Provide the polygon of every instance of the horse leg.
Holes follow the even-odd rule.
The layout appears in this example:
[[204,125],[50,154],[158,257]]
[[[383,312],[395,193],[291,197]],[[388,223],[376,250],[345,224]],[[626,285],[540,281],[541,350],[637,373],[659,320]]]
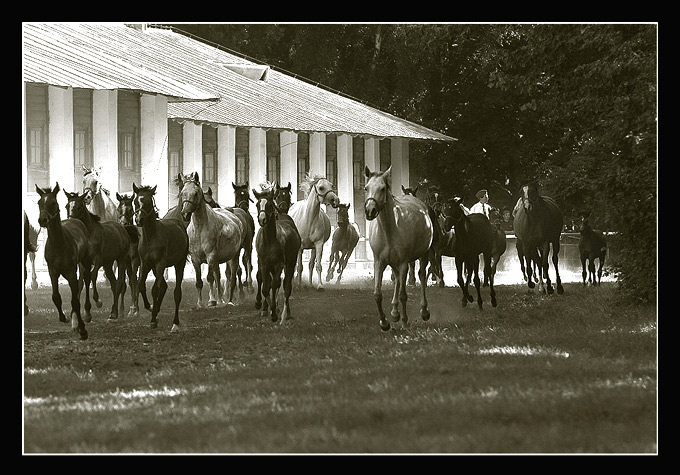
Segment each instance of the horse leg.
[[[277,296],[278,291],[281,285],[281,277],[282,267],[281,265],[277,265],[274,270],[272,278],[271,297],[271,321],[275,323],[278,319]],[[284,317],[282,314],[282,322]]]
[[[245,294],[243,289],[242,269],[239,263],[239,257],[237,256],[234,261],[236,269],[236,277],[238,282],[239,294],[239,301],[241,302],[245,299]],[[245,266],[244,268],[243,270],[245,270]]]
[[309,286],[312,287],[313,283],[313,274],[317,253],[317,249],[318,248],[314,247],[310,250],[310,259],[308,264],[309,272]]
[[398,322],[401,317],[399,310],[399,304],[401,292],[405,287],[407,279],[409,262],[406,262],[399,265],[399,266],[396,270],[396,279],[394,289],[393,297],[391,302],[392,308],[391,312],[392,322]]
[[64,323],[69,322],[65,315],[62,308],[62,300],[59,291],[58,281],[59,277],[59,273],[51,269],[48,269],[51,283],[52,287],[52,300],[58,312],[60,322]]
[[378,309],[380,326],[383,331],[386,331],[390,329],[390,324],[387,320],[382,307],[382,278],[386,265],[381,260],[376,258],[374,261],[374,298]]
[[[549,264],[550,242],[545,241],[543,245],[543,250],[541,254],[541,261],[542,275],[545,280],[546,289],[548,296],[555,292],[554,291],[549,274]],[[553,249],[553,258],[556,256],[555,252]]]
[[138,263],[132,263],[132,261],[128,267],[128,278],[130,289],[131,299],[131,303],[128,314],[128,317],[133,317],[138,316],[138,300],[139,296],[138,285],[137,272],[139,267]]
[[99,270],[102,266],[101,262],[94,260],[91,274],[92,292],[92,298],[97,308],[101,308],[103,304],[99,299],[99,296],[97,288],[97,282]]
[[598,285],[601,285],[601,279],[602,271],[605,259],[605,254],[606,253],[602,252],[599,257],[599,261],[598,278]]
[[429,320],[430,316],[426,295],[427,281],[427,271],[426,273],[427,258],[420,258],[419,276],[421,291],[421,308],[420,312],[421,318],[425,321]]
[[261,312],[261,316],[266,317],[268,313],[270,305],[271,293],[271,273],[269,268],[262,273],[262,291],[263,303]]
[[153,305],[152,314],[150,325],[151,328],[157,328],[158,324],[157,319],[167,287],[167,283],[165,279],[165,266],[161,264],[157,264],[153,271],[154,272],[155,280],[152,290]]
[[[407,305],[407,301],[408,297],[406,287],[407,289],[406,283],[410,266],[410,263],[404,263],[400,266],[399,279],[400,283],[399,288],[399,293],[398,298],[402,308],[402,323],[403,327],[408,327]],[[413,266],[415,266],[415,261],[413,261]],[[414,278],[414,286],[415,284],[415,276]]]
[[494,282],[497,264],[497,260],[491,255],[484,254],[484,270],[485,276],[489,275],[490,296],[492,307],[496,308],[497,303],[494,286]]
[[528,246],[522,242],[522,256],[526,264],[523,267],[523,272],[526,271],[526,279],[529,289],[535,289],[535,284],[532,278],[532,260],[535,254],[535,249],[532,250],[530,246]]
[[[479,276],[479,255],[477,255],[471,260],[475,266],[471,270],[474,274],[474,278],[473,280],[477,294],[478,300],[477,299],[479,309],[482,310],[482,306],[483,302],[481,292],[481,283]],[[486,263],[485,268],[486,270]]]
[[586,262],[587,258],[585,254],[581,254],[580,258],[582,266],[582,279],[584,288],[587,285],[586,282],[587,273],[586,268]]
[[[238,255],[232,259],[227,265],[226,271],[230,272],[229,273],[230,282],[229,295],[229,299],[227,305],[235,306],[233,299],[234,294],[236,287],[236,279],[237,269],[240,270],[239,263],[239,257]],[[241,287],[241,289],[241,295],[243,292]],[[218,270],[219,273],[219,267]]]
[[415,260],[413,261],[408,263],[407,271],[408,275],[408,285],[410,286],[414,286],[416,285],[415,278]]
[[32,290],[36,290],[38,287],[37,277],[35,265],[35,252],[29,252],[29,256],[28,256],[31,263],[32,274],[31,287]]
[[71,291],[71,318],[73,330],[78,332],[81,340],[86,340],[88,336],[80,311],[79,290],[79,286],[75,268],[75,267],[65,275]]
[[298,252],[297,263],[297,287],[301,289],[302,275],[303,270],[302,257],[303,251],[302,246]]
[[339,284],[343,273],[349,259],[351,251],[347,250],[343,250],[340,257],[338,267],[338,276],[335,284]]
[[[318,282],[317,290],[322,291],[324,290],[322,278],[322,264],[323,246],[323,242],[316,244],[316,259],[315,259]],[[310,276],[310,286],[311,284],[311,274]]]
[[468,302],[468,294],[467,287],[463,279],[463,260],[459,257],[455,257],[455,261],[457,274],[457,282],[462,292],[463,296],[461,302],[463,307],[466,307]]
[[182,285],[184,269],[184,261],[182,263],[174,266],[175,272],[176,281],[174,291],[174,297],[175,309],[173,321],[173,325],[170,332],[175,332],[179,331],[179,307],[182,297]]
[[[79,267],[80,277],[83,282],[83,286],[85,290],[84,317],[83,317],[86,322],[92,322],[91,309],[91,304],[89,296],[89,288],[91,284],[90,264],[80,264]],[[80,284],[79,282],[79,296],[80,294]]]
[[119,289],[117,280],[111,265],[104,265],[104,272],[109,282],[112,293],[113,299],[110,314],[108,319],[113,320],[118,318],[118,303]]
[[328,269],[326,277],[326,282],[328,282],[333,278],[335,267],[338,262],[338,258],[339,252],[336,248],[332,248],[331,253],[329,259]]
[[257,288],[256,295],[255,304],[255,308],[259,310],[262,305],[262,275],[260,270],[262,265],[260,260],[258,260],[258,269],[256,273]]
[[253,270],[252,261],[252,246],[249,242],[244,249],[242,260],[244,268],[246,272],[246,286],[247,292],[252,294],[254,291],[252,276],[252,268]]
[[528,281],[524,262],[524,254],[522,248],[523,246],[521,240],[517,239],[516,240],[516,250],[519,262],[523,277],[524,281]]
[[195,274],[195,288],[196,286],[198,296],[196,305],[195,307],[196,309],[203,308],[202,289],[203,291],[203,282],[201,274],[201,264],[200,260],[192,255],[191,258],[192,264],[194,268]]
[[125,260],[125,262],[121,262],[118,266],[118,281],[119,305],[118,307],[121,312],[125,310],[124,302],[125,296],[127,290],[127,286],[125,280],[125,276],[130,264],[128,260]]
[[292,281],[295,269],[295,262],[293,262],[292,265],[286,264],[284,271],[283,286],[285,299],[284,302],[284,306],[281,315],[281,324],[283,324],[285,320],[289,320],[293,319],[292,315],[291,315],[289,299],[292,292]]
[[555,271],[556,277],[555,282],[556,280],[557,293],[560,295],[564,293],[564,289],[562,285],[560,276],[558,262],[559,264],[559,252],[560,248],[559,237],[553,243],[553,253],[552,258],[553,264]]

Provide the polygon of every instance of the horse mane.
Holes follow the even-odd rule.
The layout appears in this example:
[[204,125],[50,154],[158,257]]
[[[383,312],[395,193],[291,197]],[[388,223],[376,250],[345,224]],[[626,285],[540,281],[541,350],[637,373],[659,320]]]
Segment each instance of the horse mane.
[[261,183],[260,184],[260,189],[264,192],[272,191],[274,190],[276,186],[276,182],[266,181]]
[[153,187],[149,185],[139,185],[137,188],[139,192],[149,192],[153,191]]
[[313,185],[321,179],[325,179],[325,176],[318,174],[311,175],[307,173],[304,180],[300,183],[299,187],[301,191],[303,191],[305,197],[308,196]]

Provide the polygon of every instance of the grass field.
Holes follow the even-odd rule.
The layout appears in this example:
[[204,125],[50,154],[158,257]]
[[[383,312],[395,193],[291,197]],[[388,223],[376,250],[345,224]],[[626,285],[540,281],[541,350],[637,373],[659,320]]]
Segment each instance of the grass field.
[[[23,453],[312,453],[657,453],[657,315],[655,306],[630,306],[619,302],[613,282],[594,288],[568,283],[564,295],[529,294],[523,285],[497,286],[498,308],[490,307],[486,288],[483,312],[474,304],[461,309],[459,287],[428,288],[432,319],[424,323],[418,315],[419,293],[409,288],[409,328],[396,324],[390,332],[381,332],[371,289],[328,286],[324,293],[309,289],[296,290],[291,303],[295,321],[282,327],[258,315],[251,294],[237,307],[192,310],[197,295],[192,282],[184,282],[180,333],[170,333],[174,282],[170,284],[160,315],[159,329],[149,329],[149,312],[107,324],[107,308],[96,309],[87,341],[79,341],[68,325],[58,323],[48,286],[27,293],[31,313],[24,318],[23,365]],[[386,284],[384,304],[388,311],[391,285]],[[102,290],[105,306],[110,302],[109,289]],[[61,296],[68,302],[65,286]]]

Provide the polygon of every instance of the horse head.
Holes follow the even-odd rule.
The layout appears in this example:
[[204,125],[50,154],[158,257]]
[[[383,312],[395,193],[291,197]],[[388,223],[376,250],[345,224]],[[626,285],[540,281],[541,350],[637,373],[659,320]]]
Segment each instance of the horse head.
[[591,227],[590,226],[588,222],[591,212],[591,210],[587,210],[589,211],[583,211],[580,213],[581,217],[581,221],[579,224],[579,232],[582,233],[587,229]]
[[274,187],[271,188],[264,188],[262,192],[252,189],[253,194],[256,198],[257,217],[259,225],[263,227],[268,223],[276,221],[276,207],[274,201]]
[[371,172],[369,168],[365,165],[365,176],[368,179],[365,186],[366,198],[364,205],[365,216],[367,220],[372,220],[376,218],[380,212],[385,206],[388,194],[391,193],[391,166],[384,172]]
[[278,181],[275,186],[274,199],[276,206],[277,210],[282,213],[287,214],[292,202],[292,186],[290,181],[286,187],[279,186]]
[[200,207],[204,205],[205,199],[204,194],[200,184],[198,173],[195,172],[184,176],[183,186],[179,194],[179,206],[184,219],[188,221],[188,217]]
[[116,193],[116,197],[119,203],[117,208],[118,218],[118,222],[123,225],[132,225],[133,223],[134,208],[133,207],[133,197],[126,195],[121,195],[118,193]]
[[346,204],[338,204],[337,213],[337,222],[338,226],[342,228],[346,228],[350,223],[349,218],[349,211],[350,204],[348,203]]
[[135,218],[136,222],[138,226],[143,226],[147,221],[147,219],[154,220],[158,218],[158,211],[155,205],[155,195],[157,186],[152,187],[148,186],[143,186],[137,187],[133,181],[133,183]]
[[447,200],[442,206],[442,214],[444,217],[444,226],[445,230],[449,230],[459,221],[465,216],[465,212],[463,210],[463,199],[459,196],[455,196]]
[[533,211],[539,198],[538,186],[534,181],[522,187],[521,197],[523,206],[525,210],[530,213]]
[[219,204],[214,198],[212,190],[210,186],[206,192],[204,192],[204,199],[207,204],[212,208],[218,208],[222,207]]
[[330,204],[333,208],[337,208],[340,201],[334,186],[330,181],[325,178],[318,178],[312,185],[312,186],[316,193],[319,204]]
[[39,210],[39,215],[38,222],[41,227],[47,227],[50,221],[55,218],[60,218],[60,208],[57,199],[57,195],[60,190],[58,182],[55,185],[54,189],[48,188],[42,189],[35,184],[36,191],[40,197],[38,202]]
[[83,191],[87,194],[86,201],[87,205],[94,197],[97,194],[101,191],[102,187],[100,180],[100,176],[101,168],[89,168],[83,165]]
[[237,185],[232,182],[233,187],[235,196],[235,205],[247,211],[249,207],[249,202],[253,202],[252,197],[251,199],[248,191],[249,183],[247,180],[244,184]]
[[415,197],[418,190],[418,186],[414,187],[416,188],[409,187],[405,187],[402,185],[401,184],[402,193],[403,191],[404,195],[411,195]]

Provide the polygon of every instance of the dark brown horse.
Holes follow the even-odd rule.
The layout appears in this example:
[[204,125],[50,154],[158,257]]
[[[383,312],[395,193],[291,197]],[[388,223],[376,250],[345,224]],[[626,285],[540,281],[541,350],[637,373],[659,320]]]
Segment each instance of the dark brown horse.
[[300,235],[292,219],[277,219],[277,211],[274,201],[274,187],[259,192],[253,188],[253,193],[256,198],[257,216],[260,227],[256,239],[256,248],[258,259],[256,309],[261,309],[264,317],[270,308],[272,322],[278,321],[276,295],[281,285],[281,273],[284,272],[283,287],[285,300],[281,316],[281,325],[288,319],[292,319],[289,300],[292,290],[292,283],[301,243]]
[[89,261],[87,231],[85,225],[79,220],[70,218],[65,220],[61,220],[57,194],[61,190],[57,182],[54,189],[48,188],[42,189],[36,185],[36,190],[40,198],[38,202],[40,213],[38,221],[41,227],[47,228],[48,235],[44,250],[44,256],[47,263],[52,287],[52,299],[59,313],[59,321],[64,323],[68,321],[62,309],[62,301],[59,291],[58,277],[62,276],[67,280],[71,293],[71,319],[73,331],[78,331],[81,339],[86,341],[88,334],[81,316],[79,296],[80,291],[77,274],[77,270],[89,286],[91,262]]
[[[586,286],[586,278],[588,275],[588,282],[595,286],[600,285],[601,281],[602,270],[604,265],[607,249],[607,244],[605,236],[601,231],[593,229],[588,222],[591,211],[581,212],[581,223],[579,227],[580,236],[579,247],[580,258],[582,265],[582,271],[583,285]],[[594,260],[599,258],[599,266],[596,277]],[[586,261],[588,264],[588,274],[586,271]]]
[[137,225],[142,227],[143,231],[140,238],[138,248],[141,261],[141,266],[139,284],[139,290],[145,297],[146,289],[146,279],[149,272],[153,271],[155,279],[152,289],[152,313],[150,326],[155,329],[158,325],[157,318],[167,286],[164,276],[165,268],[174,267],[176,280],[174,292],[175,312],[171,331],[179,331],[179,318],[178,313],[182,295],[182,284],[184,269],[189,251],[189,241],[186,229],[180,220],[173,218],[164,218],[159,220],[154,198],[156,187],[143,186],[138,187],[133,183],[135,215]]
[[329,282],[333,277],[336,266],[338,274],[336,284],[339,284],[344,270],[351,254],[355,248],[359,240],[359,232],[354,225],[350,223],[348,210],[351,204],[339,204],[337,210],[337,222],[338,226],[335,230],[332,236],[332,244],[330,253],[329,266],[325,281]]
[[[68,199],[67,209],[69,218],[75,218],[83,222],[88,232],[88,247],[89,257],[92,264],[91,279],[93,294],[93,300],[99,309],[102,305],[98,293],[96,283],[99,270],[102,266],[109,282],[113,297],[109,320],[118,319],[119,297],[123,300],[126,289],[125,280],[125,272],[129,269],[130,261],[130,240],[128,234],[123,225],[117,222],[111,221],[100,222],[100,217],[90,212],[86,204],[88,195],[87,191],[80,195],[76,192],[72,193],[64,191]],[[91,306],[87,298],[88,292],[86,288],[85,316],[89,319]],[[116,263],[119,277],[116,278],[113,268],[114,261]]]
[[[142,229],[134,225],[134,217],[133,196],[125,194],[121,196],[118,192],[116,195],[119,203],[117,210],[119,223],[123,225],[130,239],[129,257],[130,255],[129,267],[127,271],[128,278],[131,294],[131,303],[128,315],[130,317],[138,316],[138,299],[139,295],[138,288],[138,282],[139,270],[141,263],[138,247]],[[147,298],[146,294],[142,294],[144,305],[147,310],[151,310],[151,306]],[[124,291],[120,301],[123,306]]]
[[[463,308],[468,302],[473,302],[473,298],[468,291],[468,287],[472,273],[474,272],[474,282],[477,293],[479,310],[482,310],[482,298],[480,289],[479,268],[479,254],[483,254],[484,264],[484,274],[489,276],[490,297],[492,306],[496,308],[497,304],[494,287],[494,276],[491,270],[491,264],[493,248],[493,232],[488,219],[485,215],[478,213],[466,215],[461,206],[463,202],[461,197],[457,196],[446,201],[444,206],[445,224],[446,229],[454,228],[455,232],[454,254],[457,271],[457,280],[463,294],[462,301]],[[462,275],[464,264],[467,276],[464,282]]]
[[[535,287],[531,278],[532,262],[538,262],[540,270],[539,275],[539,289],[550,294],[554,292],[548,272],[548,256],[552,244],[552,260],[555,268],[557,292],[561,295],[564,291],[559,273],[558,258],[560,246],[560,238],[563,225],[563,218],[559,207],[552,198],[539,195],[537,183],[531,183],[522,187],[521,204],[517,210],[514,220],[513,227],[517,236],[522,242],[522,249],[526,265],[526,269],[529,289]],[[543,278],[547,282],[544,289]]]
[[277,181],[275,186],[274,199],[277,209],[279,217],[283,215],[288,216],[288,211],[292,204],[292,186],[290,182],[288,182],[288,185],[284,187],[280,186]]

